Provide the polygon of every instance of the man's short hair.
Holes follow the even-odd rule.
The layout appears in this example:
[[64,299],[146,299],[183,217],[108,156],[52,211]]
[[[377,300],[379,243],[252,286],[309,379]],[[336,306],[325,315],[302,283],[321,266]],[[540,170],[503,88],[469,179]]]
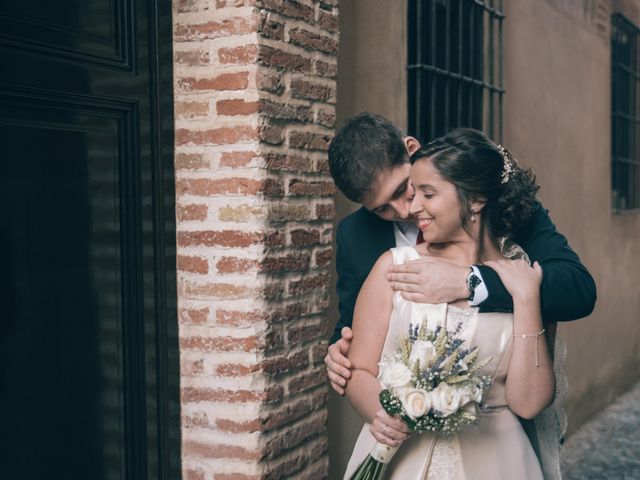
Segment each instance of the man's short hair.
[[409,156],[404,141],[405,136],[401,129],[380,115],[364,112],[349,119],[332,140],[328,153],[330,171],[335,183],[345,196],[354,202],[361,203],[365,195],[372,187],[378,175],[384,170],[409,162]]

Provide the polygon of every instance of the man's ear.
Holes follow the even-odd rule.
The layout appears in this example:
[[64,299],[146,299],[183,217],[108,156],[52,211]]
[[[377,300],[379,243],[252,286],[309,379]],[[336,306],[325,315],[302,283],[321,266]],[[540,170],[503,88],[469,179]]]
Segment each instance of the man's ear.
[[409,155],[411,155],[422,146],[416,138],[409,136],[403,139]]

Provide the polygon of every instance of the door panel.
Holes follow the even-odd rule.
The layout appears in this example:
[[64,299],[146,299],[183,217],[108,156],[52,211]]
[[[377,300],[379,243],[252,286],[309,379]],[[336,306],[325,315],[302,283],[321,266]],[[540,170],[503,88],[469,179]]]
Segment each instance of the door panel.
[[60,3],[43,1],[0,6],[0,150],[0,259],[0,292],[3,308],[0,325],[0,390],[0,478],[130,479],[179,477],[179,441],[177,331],[175,303],[175,228],[173,220],[171,65],[156,65],[154,58],[170,58],[170,3],[79,0]]

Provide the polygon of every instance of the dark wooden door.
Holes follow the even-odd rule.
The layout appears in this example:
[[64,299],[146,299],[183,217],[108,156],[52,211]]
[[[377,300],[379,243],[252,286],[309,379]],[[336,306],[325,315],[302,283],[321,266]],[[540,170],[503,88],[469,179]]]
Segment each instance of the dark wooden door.
[[175,241],[172,148],[171,2],[167,0],[1,0],[0,5],[0,407],[0,479],[171,479],[179,477],[179,444],[177,326],[175,306]]

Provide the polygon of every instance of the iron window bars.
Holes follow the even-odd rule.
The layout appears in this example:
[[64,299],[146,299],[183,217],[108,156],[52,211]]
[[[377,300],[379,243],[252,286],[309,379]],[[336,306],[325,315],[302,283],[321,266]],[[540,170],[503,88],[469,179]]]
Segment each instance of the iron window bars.
[[638,86],[640,79],[640,29],[621,14],[612,15],[611,35],[612,75],[612,129],[611,133],[612,157],[612,207],[615,212],[640,210],[640,144],[639,140],[640,118],[640,99],[638,95]]
[[472,127],[484,131],[497,142],[502,141],[503,79],[503,15],[502,0],[408,0],[408,132],[424,142],[439,136],[457,127]]

